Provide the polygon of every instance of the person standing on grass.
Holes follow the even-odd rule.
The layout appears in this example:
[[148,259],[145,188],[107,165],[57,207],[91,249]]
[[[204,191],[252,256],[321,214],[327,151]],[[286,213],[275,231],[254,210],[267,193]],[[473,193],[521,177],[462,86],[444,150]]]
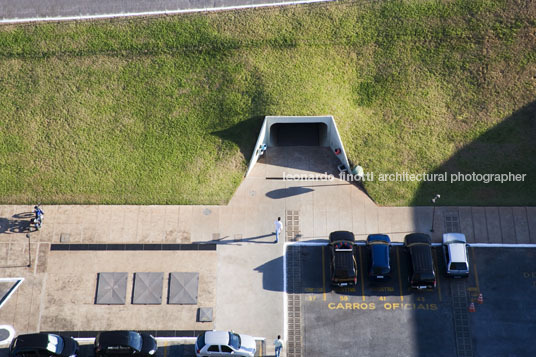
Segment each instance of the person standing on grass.
[[281,217],[278,217],[276,221],[275,222],[275,234],[276,236],[275,243],[278,243],[280,233],[281,233],[283,226],[282,222],[281,221]]
[[274,340],[275,354],[276,357],[280,357],[280,354],[283,347],[283,342],[280,335],[278,335],[276,340]]

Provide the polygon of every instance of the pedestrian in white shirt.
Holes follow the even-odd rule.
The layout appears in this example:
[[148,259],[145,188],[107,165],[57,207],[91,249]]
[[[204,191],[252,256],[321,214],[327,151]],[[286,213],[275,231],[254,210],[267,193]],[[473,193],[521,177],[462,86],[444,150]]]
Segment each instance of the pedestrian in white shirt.
[[275,243],[278,243],[279,237],[280,234],[283,228],[283,225],[281,221],[281,217],[278,217],[276,221],[275,222],[275,234],[276,236]]
[[283,342],[280,335],[278,335],[276,340],[274,340],[275,351],[275,355],[276,357],[280,357],[280,354],[283,347]]

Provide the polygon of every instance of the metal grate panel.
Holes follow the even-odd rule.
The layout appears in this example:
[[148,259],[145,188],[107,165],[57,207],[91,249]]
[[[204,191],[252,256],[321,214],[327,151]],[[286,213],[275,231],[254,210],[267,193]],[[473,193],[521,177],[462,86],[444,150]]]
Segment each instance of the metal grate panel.
[[459,218],[457,213],[446,213],[444,218],[445,228],[445,233],[460,233],[461,231],[460,232]]
[[300,230],[299,226],[300,224],[299,215],[299,211],[297,210],[287,210],[286,213],[286,240],[289,241],[298,241],[300,236]]
[[468,300],[466,284],[465,280],[461,279],[451,280],[451,290],[453,314],[456,344],[458,357],[473,357],[472,340],[472,336],[470,326],[468,308]]
[[287,348],[287,357],[302,357],[302,333],[301,318],[302,314],[301,309],[301,250],[299,246],[289,246],[287,249],[287,302],[287,319],[288,325]]

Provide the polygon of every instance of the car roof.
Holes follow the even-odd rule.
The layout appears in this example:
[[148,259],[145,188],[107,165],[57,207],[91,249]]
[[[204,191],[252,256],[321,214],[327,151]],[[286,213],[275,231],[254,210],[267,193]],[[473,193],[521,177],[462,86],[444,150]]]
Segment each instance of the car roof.
[[56,338],[61,341],[62,339],[60,336],[52,334],[42,333],[36,333],[32,334],[19,335],[16,339],[16,343],[15,348],[16,352],[36,349],[40,349],[47,350],[54,353],[59,353],[62,352],[55,349],[51,349],[54,345],[49,343],[49,336],[52,336]]
[[466,242],[466,238],[464,234],[460,233],[446,233],[444,234],[443,235],[443,244],[460,243],[465,244]]
[[418,245],[410,247],[411,257],[413,265],[415,272],[420,272],[433,270],[433,260],[431,252],[431,247],[428,245]]
[[389,264],[389,246],[384,244],[378,244],[372,246],[372,261],[373,267],[387,267]]
[[205,343],[209,345],[228,345],[229,341],[229,332],[227,331],[220,331],[215,330],[211,331],[207,331],[205,334]]
[[340,251],[335,254],[334,261],[335,264],[334,269],[335,269],[334,273],[336,277],[341,278],[355,277],[354,268],[354,257],[352,251]]
[[466,245],[462,243],[450,243],[452,244],[448,244],[448,247],[452,263],[453,262],[466,262],[467,260],[466,249]]
[[348,231],[336,231],[331,233],[330,234],[329,239],[332,244],[332,242],[341,241],[348,241],[355,242],[355,237],[353,233]]
[[138,351],[141,351],[143,343],[142,336],[138,333],[134,331],[122,331],[104,331],[99,333],[98,339],[98,343],[101,347],[106,348],[113,346],[119,346],[130,347]]

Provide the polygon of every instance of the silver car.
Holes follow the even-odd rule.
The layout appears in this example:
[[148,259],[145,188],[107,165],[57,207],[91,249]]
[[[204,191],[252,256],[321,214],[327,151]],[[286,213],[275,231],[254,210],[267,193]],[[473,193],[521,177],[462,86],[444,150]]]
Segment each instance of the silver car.
[[465,235],[460,233],[447,233],[443,235],[443,254],[445,261],[447,275],[455,277],[468,277],[469,273],[469,267],[466,238]]
[[195,345],[196,357],[228,356],[253,357],[256,351],[256,343],[253,337],[247,335],[239,334],[233,332],[212,330],[213,331],[207,331],[198,336]]

